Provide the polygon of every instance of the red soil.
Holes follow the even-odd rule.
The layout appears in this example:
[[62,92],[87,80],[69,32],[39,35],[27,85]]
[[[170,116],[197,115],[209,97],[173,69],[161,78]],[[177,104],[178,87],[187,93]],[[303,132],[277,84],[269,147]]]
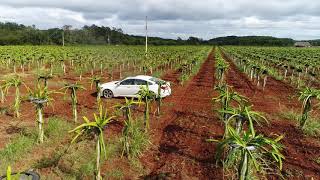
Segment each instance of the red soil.
[[[11,88],[4,104],[0,104],[0,108],[8,108],[8,113],[0,116],[0,122],[2,125],[0,128],[0,149],[4,147],[8,143],[10,139],[15,134],[20,132],[16,131],[11,133],[10,132],[13,128],[18,129],[22,127],[34,127],[36,124],[36,120],[35,107],[27,100],[28,96],[27,88],[21,86],[20,88],[21,96],[26,99],[21,104],[20,111],[21,115],[20,119],[14,118],[14,114],[12,109],[10,107],[14,101],[15,89]],[[62,117],[67,120],[73,122],[72,108],[69,91],[65,95],[61,94],[64,81],[65,82],[74,82],[79,81],[79,77],[67,71],[66,75],[61,75],[49,80],[48,83],[49,89],[53,91],[60,92],[59,94],[53,94],[52,97],[54,100],[51,105],[44,108],[44,118],[53,117]],[[96,101],[96,97],[95,88],[91,89],[89,79],[91,77],[91,73],[83,74],[83,79],[80,83],[87,89],[77,91],[78,103],[78,122],[83,122],[81,117],[86,116],[91,118],[97,110]],[[28,75],[22,78],[26,84],[29,88],[33,88],[37,80],[34,76]],[[107,107],[111,109],[113,105],[122,101],[121,99],[115,99],[111,101],[104,99],[102,99],[107,106]],[[132,73],[134,68],[128,67],[123,69],[122,70],[122,76],[128,72]],[[115,69],[113,73],[113,79],[119,79],[120,74],[119,70]],[[101,76],[105,78],[102,80],[111,80],[109,72],[105,72]],[[117,123],[113,125],[117,127],[111,127],[117,129],[116,133],[121,132],[121,129]],[[100,71],[93,72],[100,75]]]
[[[151,135],[153,145],[141,158],[144,167],[148,169],[149,175],[143,178],[150,179],[154,179],[165,177],[172,179],[222,179],[222,169],[215,166],[214,153],[215,155],[215,143],[205,142],[207,138],[220,139],[223,133],[223,126],[217,116],[212,109],[211,98],[217,94],[213,91],[214,81],[214,52],[211,52],[198,73],[191,81],[183,86],[179,86],[179,81],[180,71],[170,70],[161,78],[173,82],[173,95],[164,99],[161,117],[152,117],[151,122]],[[320,166],[313,161],[320,156],[320,143],[317,143],[317,139],[305,137],[301,131],[296,128],[294,122],[290,121],[282,120],[276,115],[281,112],[283,106],[288,109],[292,109],[299,110],[301,105],[296,99],[296,90],[285,83],[269,77],[265,91],[263,91],[251,82],[246,75],[240,72],[230,60],[230,70],[227,75],[227,82],[238,92],[249,97],[256,110],[268,113],[268,118],[270,122],[270,126],[258,127],[258,131],[266,135],[277,134],[284,134],[285,138],[281,141],[285,146],[284,154],[286,157],[284,164],[284,170],[294,172],[302,171],[306,176],[299,179],[307,178],[312,176],[316,179],[320,179]],[[90,115],[96,111],[95,105],[96,98],[94,94],[94,90],[90,90],[90,83],[85,83],[86,91],[79,91],[78,95],[79,103],[79,121],[81,122],[82,115]],[[12,112],[8,115],[1,115],[0,122],[2,125],[0,128],[0,148],[3,148],[15,131],[19,131],[18,127],[21,121],[12,121]],[[68,100],[63,100],[62,95],[57,94],[53,103],[54,109],[47,107],[45,111],[46,117],[55,115],[64,117],[72,122],[71,105]],[[34,107],[28,102],[23,102],[21,111],[23,122],[29,126],[35,126],[35,120]],[[120,134],[122,127],[121,123],[114,123],[107,133],[110,136],[116,134]],[[62,86],[56,83],[61,79],[56,77],[49,82],[53,89],[58,89]],[[119,160],[119,162],[113,162],[125,169],[129,168],[126,162]],[[105,101],[109,107],[118,102],[122,102],[121,98],[110,101]],[[74,75],[68,74],[65,80],[73,81],[79,78]],[[34,78],[26,77],[29,86],[33,87]],[[126,72],[131,72],[133,68],[127,68],[122,74]],[[7,102],[12,102],[13,96],[9,96]],[[114,76],[119,76],[119,72],[114,71]],[[42,152],[31,152],[40,156]],[[103,77],[110,77],[107,73]],[[83,76],[89,77],[90,73]],[[25,88],[21,93],[26,93]],[[8,106],[8,103],[0,106]],[[108,167],[102,167],[103,171]],[[14,93],[13,89],[10,94]]]
[[[150,170],[150,174],[143,178],[150,179],[164,178],[179,179],[213,179],[222,178],[222,170],[216,167],[214,157],[215,153],[215,144],[206,142],[206,139],[211,138],[219,139],[224,131],[219,121],[212,110],[211,98],[213,94],[214,78],[214,52],[211,52],[198,73],[185,87],[180,87],[173,90],[173,95],[165,100],[164,104],[168,104],[164,109],[164,116],[154,122],[152,127],[153,143],[154,147],[144,155],[141,159],[145,166]],[[177,81],[179,72],[169,73],[162,79]],[[168,107],[169,103],[173,103],[172,107]]]
[[[0,116],[0,122],[2,125],[0,128],[0,149],[4,147],[9,141],[13,137],[27,127],[35,127],[36,123],[35,107],[29,101],[22,101],[20,112],[21,114],[21,118],[17,119],[13,117],[13,111],[9,109],[8,113]],[[78,103],[78,122],[82,123],[82,116],[86,116],[92,119],[93,113],[97,112],[96,99],[95,87],[91,90],[89,79],[91,76],[91,72],[83,74],[81,84],[87,89],[77,91]],[[55,116],[62,117],[68,121],[73,122],[73,117],[71,108],[70,96],[68,92],[66,95],[60,94],[54,94],[53,99],[52,106],[45,107],[44,112],[45,120],[47,124],[47,118]],[[50,154],[53,154],[55,150],[70,144],[71,136],[67,136],[60,145],[59,143],[55,146],[46,148],[46,150],[35,148],[29,153],[30,161],[35,162],[43,157],[50,157]],[[48,82],[50,90],[59,91],[61,92],[60,88],[63,87],[63,82],[74,82],[79,80],[79,76],[72,74],[67,70],[66,74],[55,77]],[[122,117],[117,117],[117,120],[110,124],[107,131],[105,131],[105,138],[107,139],[111,137],[120,136],[123,126]],[[124,102],[124,99],[116,98],[110,100],[102,98],[102,99],[111,113],[115,104]],[[130,168],[128,161],[125,158],[113,163],[112,167],[120,168],[124,170]],[[122,68],[122,77],[134,74],[140,74],[143,72],[138,72],[138,68],[135,71],[133,67]],[[7,100],[4,104],[0,104],[0,107],[9,107],[14,99],[14,88],[12,88],[9,93]],[[26,75],[23,79],[27,86],[33,88],[36,81],[34,76]],[[16,162],[13,167],[17,170],[25,170],[26,166],[23,162]],[[36,170],[42,175],[48,174],[53,169],[48,168]],[[113,71],[113,79],[116,80],[120,78],[120,73],[118,69]],[[110,74],[107,72],[100,76],[104,77],[104,81],[111,81]],[[102,166],[102,172],[106,172],[110,170],[110,166],[107,163]],[[22,96],[27,96],[27,88],[21,87],[20,89]],[[135,172],[126,172],[125,177],[131,177],[135,175]],[[100,75],[100,71],[95,71],[94,74]]]
[[304,136],[302,131],[298,129],[293,121],[280,119],[279,114],[289,109],[292,109],[300,113],[301,103],[297,101],[297,90],[285,83],[277,80],[271,77],[268,78],[266,89],[264,91],[256,86],[253,82],[248,79],[247,75],[239,71],[233,62],[225,56],[223,55],[224,59],[230,63],[230,68],[227,74],[227,84],[233,86],[234,90],[250,98],[250,101],[253,105],[255,110],[266,113],[267,118],[270,122],[270,126],[257,127],[258,131],[268,136],[273,134],[284,135],[284,139],[280,142],[285,146],[284,152],[283,152],[286,158],[284,162],[284,171],[296,173],[302,172],[305,177],[299,177],[302,178],[311,178],[320,179],[320,165],[315,162],[315,159],[320,158],[320,144],[318,139]]

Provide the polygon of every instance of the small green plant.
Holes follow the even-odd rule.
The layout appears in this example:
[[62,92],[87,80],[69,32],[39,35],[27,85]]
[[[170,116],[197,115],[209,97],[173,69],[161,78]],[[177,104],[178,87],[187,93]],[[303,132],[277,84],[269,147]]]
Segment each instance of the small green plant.
[[219,92],[219,96],[212,98],[213,103],[221,102],[220,103],[220,107],[221,109],[219,111],[221,114],[222,119],[224,123],[225,128],[225,132],[224,137],[226,137],[228,132],[226,128],[227,128],[228,121],[230,116],[231,116],[230,113],[232,113],[232,109],[230,112],[231,104],[234,102],[239,105],[241,104],[245,104],[248,102],[247,98],[241,95],[236,92],[232,91],[232,90],[229,86],[225,85],[221,85],[214,88]]
[[30,100],[34,105],[35,103],[36,111],[36,112],[38,116],[37,123],[38,121],[38,128],[39,132],[38,137],[38,141],[41,143],[43,143],[44,139],[44,127],[43,129],[44,124],[43,113],[43,109],[46,104],[51,102],[53,100],[50,96],[53,92],[54,91],[49,91],[47,86],[42,87],[38,84],[37,88],[32,92],[31,90],[29,91],[30,95]]
[[320,99],[320,90],[318,90],[307,87],[308,88],[306,88],[300,92],[300,95],[299,100],[302,101],[303,101],[302,112],[302,113],[301,117],[299,121],[300,121],[300,127],[303,129],[305,125],[308,118],[309,112],[312,111],[312,100],[315,99]]
[[[219,140],[210,139],[207,141],[214,142],[218,142],[216,157],[217,162],[222,162],[224,170],[231,173],[231,178],[243,180],[249,179],[258,174],[263,174],[265,170],[269,169],[270,165],[277,163],[280,170],[282,169],[282,161],[285,157],[280,152],[283,148],[279,141],[283,138],[280,136],[275,139],[267,138],[260,134],[258,135],[255,133],[254,122],[258,123],[263,120],[267,122],[266,118],[258,112],[252,110],[252,107],[248,105],[248,99],[232,91],[225,85],[221,85],[216,88],[220,93],[219,97],[213,98],[213,102],[220,102],[222,109],[218,111],[222,114],[222,118],[225,123],[225,132],[222,140],[218,141]],[[248,129],[246,132],[243,127],[247,125]],[[238,109],[233,107],[234,104],[238,105]]]
[[6,79],[3,86],[4,90],[6,93],[7,94],[10,88],[11,87],[15,87],[15,98],[13,107],[15,112],[15,116],[18,118],[20,118],[20,112],[21,97],[19,88],[21,85],[25,85],[23,86],[27,87],[23,82],[20,76],[16,75],[8,79]]
[[248,123],[250,132],[251,131],[254,132],[254,126],[253,122],[258,123],[258,124],[262,121],[268,122],[266,118],[260,113],[252,110],[252,106],[243,105],[239,105],[239,107],[237,108],[230,108],[227,110],[222,112],[229,114],[230,117],[228,118],[227,123],[231,123],[234,119],[235,123],[235,128],[238,134],[239,133],[243,130],[243,125],[246,123]]
[[97,94],[97,100],[98,106],[101,102],[101,97],[100,90],[101,92],[100,86],[99,86],[102,79],[102,77],[101,76],[97,76],[95,75],[91,77],[90,80],[91,84],[90,85],[91,90],[92,89],[94,84],[95,86],[95,87]]
[[226,85],[222,85],[215,87],[215,91],[216,89],[219,93],[219,96],[212,98],[214,104],[215,103],[220,102],[220,107],[225,110],[229,107],[230,107],[231,103],[234,102],[237,104],[244,104],[248,102],[248,99],[244,96],[243,96],[236,92],[232,90],[230,86]]
[[101,81],[102,77],[101,76],[97,76],[95,75],[91,77],[90,80],[91,84],[90,85],[91,90],[93,87],[94,84],[97,91],[99,90],[99,84]]
[[107,110],[104,111],[102,105],[100,105],[99,112],[99,114],[94,114],[94,121],[90,121],[87,117],[82,117],[85,122],[69,132],[72,133],[76,133],[76,136],[73,138],[72,143],[73,143],[81,136],[89,133],[93,133],[96,141],[96,151],[97,155],[96,160],[96,179],[99,180],[101,179],[100,167],[101,155],[101,151],[103,154],[105,158],[106,156],[106,148],[104,140],[104,135],[103,137],[105,127],[111,122],[114,117],[109,117],[107,114]]
[[124,122],[125,122],[125,125],[122,132],[122,136],[121,141],[123,149],[122,152],[122,157],[125,153],[128,156],[130,156],[131,143],[130,140],[130,134],[132,127],[133,122],[132,121],[132,116],[131,109],[132,109],[134,105],[140,104],[140,102],[134,100],[134,98],[129,99],[125,98],[125,104],[119,104],[115,106],[117,109],[122,110],[126,118]]
[[136,158],[140,155],[141,155],[142,150],[147,147],[148,144],[150,143],[148,135],[143,129],[143,124],[141,120],[139,119],[129,121],[125,121],[125,126],[122,133],[122,138],[121,136],[120,141],[122,144],[123,149],[122,152],[122,156],[126,155],[129,159]]
[[187,80],[189,79],[189,75],[187,74],[182,74],[179,79],[181,85],[184,85]]
[[85,88],[80,84],[78,84],[77,82],[73,84],[71,83],[65,83],[65,86],[61,89],[66,91],[64,92],[67,93],[67,91],[70,91],[72,106],[72,110],[74,118],[74,122],[77,122],[78,119],[77,104],[78,103],[77,96],[76,92],[79,90],[85,90]]
[[217,77],[219,81],[219,85],[222,85],[224,83],[225,79],[225,72],[227,71],[229,67],[229,63],[228,63],[221,57],[220,53],[217,53],[216,62],[217,62],[216,69],[217,73]]
[[123,111],[127,121],[131,121],[132,119],[132,115],[131,111],[134,106],[142,104],[141,103],[140,101],[136,101],[134,100],[136,99],[132,98],[131,99],[125,98],[125,103],[123,104],[117,104],[115,107],[115,108]]
[[[284,157],[281,152],[283,146],[278,142],[284,137],[280,136],[275,139],[267,138],[260,134],[256,135],[255,131],[244,131],[240,133],[242,134],[237,133],[235,129],[230,126],[227,127],[229,136],[225,139],[218,141],[217,151],[216,158],[218,163],[221,160],[226,171],[232,171],[230,172],[238,178],[235,179],[244,180],[249,179],[259,173],[263,174],[266,169],[270,167],[270,165],[275,165],[277,162],[279,170],[283,169],[282,168],[282,161]],[[212,139],[208,141],[217,141]]]
[[49,73],[42,73],[38,74],[38,82],[43,81],[44,82],[44,86],[47,87],[48,85],[48,80],[53,78],[53,76]]
[[167,84],[165,81],[159,80],[157,84],[158,84],[158,90],[156,99],[157,103],[157,115],[160,116],[161,107],[162,103],[162,99],[161,92],[162,89],[161,89],[163,85]]
[[156,97],[155,93],[149,90],[149,86],[147,85],[143,85],[141,86],[140,87],[140,92],[139,90],[138,95],[139,101],[144,103],[145,104],[144,117],[144,121],[145,129],[146,131],[150,128],[149,119],[150,121],[149,114],[150,108],[150,104]]
[[5,101],[5,93],[4,88],[4,84],[3,82],[0,86],[0,90],[1,100],[0,98],[1,103],[4,103]]

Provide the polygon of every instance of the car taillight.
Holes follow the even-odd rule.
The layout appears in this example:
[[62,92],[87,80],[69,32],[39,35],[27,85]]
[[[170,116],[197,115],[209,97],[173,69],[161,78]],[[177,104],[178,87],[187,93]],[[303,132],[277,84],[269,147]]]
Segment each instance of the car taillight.
[[166,86],[161,86],[162,91],[163,90],[167,90],[169,88]]

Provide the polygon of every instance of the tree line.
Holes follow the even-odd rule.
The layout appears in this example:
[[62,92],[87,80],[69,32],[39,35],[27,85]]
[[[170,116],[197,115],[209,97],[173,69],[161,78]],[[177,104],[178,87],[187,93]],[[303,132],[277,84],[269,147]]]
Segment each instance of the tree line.
[[[109,44],[116,45],[114,44],[133,45],[141,45],[145,44],[145,36],[140,36],[125,34],[122,29],[119,28],[93,25],[89,26],[86,25],[79,29],[73,28],[69,25],[66,25],[60,28],[53,28],[42,30],[33,25],[32,26],[28,26],[11,22],[6,22],[4,23],[0,22],[0,45],[63,45],[63,38],[66,45],[105,45]],[[278,38],[266,36],[245,36],[241,37],[235,36],[228,36],[226,37],[220,37],[206,40],[196,37],[189,37],[188,39],[184,40],[178,37],[177,39],[168,39],[157,37],[149,37],[147,42],[151,45],[236,45],[259,46],[293,46],[295,41],[293,39],[285,38]]]
[[225,37],[220,37],[212,39],[210,39],[208,43],[210,44],[219,45],[232,45],[251,46],[293,46],[295,42],[293,39],[285,38],[278,38],[267,36],[245,36],[241,37],[235,36],[229,36]]
[[[0,21],[0,45],[63,45],[63,38],[66,45],[79,45],[83,44],[96,45],[112,44],[137,45],[141,45],[145,44],[145,37],[125,34],[122,29],[117,28],[113,27],[109,27],[93,25],[89,26],[86,25],[79,29],[73,29],[71,25],[66,25],[61,28],[53,28],[44,30],[38,29],[34,26],[27,26],[20,24],[10,22],[2,23]],[[156,37],[149,37],[147,42],[151,45],[192,45],[201,44],[202,40],[198,38],[192,37],[186,40],[182,40],[181,38],[175,39],[167,39]]]

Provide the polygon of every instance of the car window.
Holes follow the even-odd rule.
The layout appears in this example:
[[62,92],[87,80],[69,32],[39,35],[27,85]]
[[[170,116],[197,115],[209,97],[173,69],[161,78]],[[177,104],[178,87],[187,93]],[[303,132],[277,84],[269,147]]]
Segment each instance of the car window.
[[123,81],[119,84],[122,85],[134,85],[134,79],[128,79]]
[[159,83],[163,84],[166,82],[162,80],[154,77],[153,77],[149,79],[157,84],[161,84]]
[[139,79],[135,79],[135,85],[148,85],[146,84],[151,85],[153,84],[144,80]]

